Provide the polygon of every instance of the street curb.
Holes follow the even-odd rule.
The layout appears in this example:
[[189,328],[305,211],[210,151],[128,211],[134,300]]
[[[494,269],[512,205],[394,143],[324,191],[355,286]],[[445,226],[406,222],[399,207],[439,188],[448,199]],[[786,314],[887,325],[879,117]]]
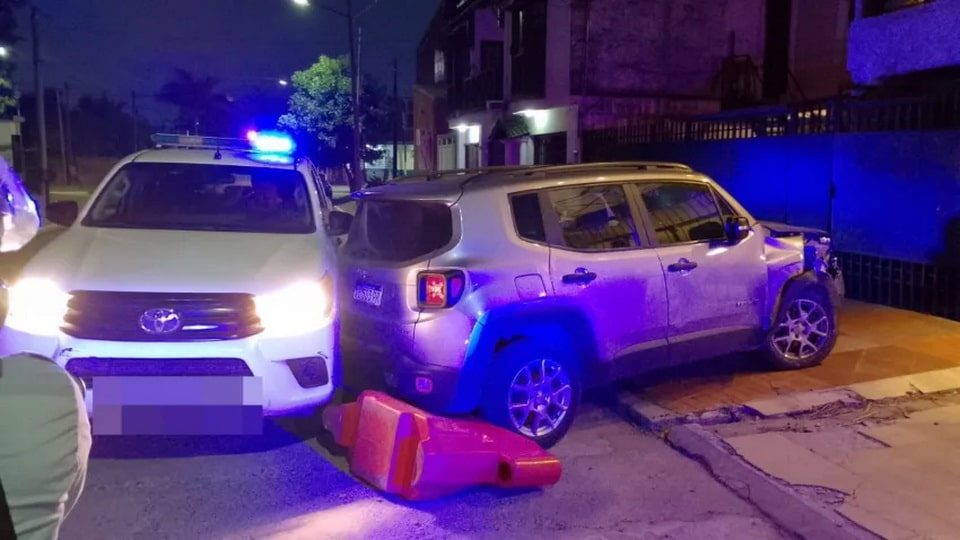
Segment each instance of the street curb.
[[718,436],[698,425],[681,425],[667,430],[666,440],[672,447],[703,464],[717,480],[755,506],[779,526],[803,538],[830,540],[879,539],[879,537],[848,520],[834,510],[801,495],[788,486],[764,473],[743,459]]
[[948,391],[960,390],[960,367],[881,379],[820,390],[788,393],[771,398],[760,399],[741,404],[723,406],[702,412],[686,414],[674,412],[653,403],[628,390],[619,390],[616,396],[617,410],[644,429],[656,432],[661,432],[674,426],[687,424],[714,425],[733,423],[748,417],[770,419],[791,417],[834,406],[856,407],[871,402],[913,395],[928,395]]
[[737,422],[749,414],[748,408],[741,405],[727,406],[700,413],[690,414],[683,414],[674,412],[653,403],[628,391],[620,391],[616,396],[617,412],[626,417],[643,429],[659,433],[675,426],[688,424],[715,425]]
[[654,404],[628,391],[619,391],[616,396],[617,412],[626,417],[643,429],[654,432],[661,432],[673,426],[684,422],[684,416]]

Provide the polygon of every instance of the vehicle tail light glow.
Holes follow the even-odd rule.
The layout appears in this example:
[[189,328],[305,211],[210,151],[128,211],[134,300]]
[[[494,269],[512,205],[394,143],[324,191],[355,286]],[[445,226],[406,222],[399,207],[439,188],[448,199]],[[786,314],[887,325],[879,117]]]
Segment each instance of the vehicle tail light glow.
[[449,271],[447,272],[423,272],[418,275],[418,305],[422,308],[442,309],[454,306],[463,295],[465,287],[465,277],[462,271]]

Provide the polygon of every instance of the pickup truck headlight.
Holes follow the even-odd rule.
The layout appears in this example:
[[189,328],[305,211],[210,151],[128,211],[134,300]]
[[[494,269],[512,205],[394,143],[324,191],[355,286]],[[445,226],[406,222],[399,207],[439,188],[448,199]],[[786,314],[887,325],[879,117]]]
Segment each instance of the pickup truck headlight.
[[54,336],[58,334],[60,326],[67,312],[70,295],[62,290],[55,282],[44,279],[28,278],[19,281],[8,289],[8,312],[5,324],[12,329],[33,335],[46,336]]
[[298,283],[275,292],[254,297],[257,314],[266,333],[271,336],[291,336],[305,334],[327,326],[333,320],[334,304],[334,290],[332,278],[328,275],[316,282],[308,281]]

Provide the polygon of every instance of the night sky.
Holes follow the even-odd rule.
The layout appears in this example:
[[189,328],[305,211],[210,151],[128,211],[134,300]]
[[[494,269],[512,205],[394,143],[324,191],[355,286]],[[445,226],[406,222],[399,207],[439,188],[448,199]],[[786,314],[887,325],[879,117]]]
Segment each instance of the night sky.
[[[138,110],[155,121],[169,117],[171,112],[152,97],[178,66],[199,76],[211,75],[221,81],[220,90],[226,94],[238,94],[252,87],[279,88],[276,81],[310,65],[320,54],[335,55],[347,53],[346,20],[316,7],[301,8],[286,0],[32,0],[41,9],[41,35],[44,81],[47,86],[71,85],[71,95],[104,93],[128,103],[132,92],[138,93]],[[378,0],[359,21],[362,31],[361,69],[392,85],[392,58],[399,58],[400,95],[409,95],[413,84],[415,48],[437,5],[437,0]],[[21,18],[20,35],[25,39],[16,46],[18,69],[16,80],[25,93],[33,91],[29,16],[26,9]],[[353,0],[357,13],[372,5],[372,0]],[[346,0],[326,0],[326,5],[342,10]]]

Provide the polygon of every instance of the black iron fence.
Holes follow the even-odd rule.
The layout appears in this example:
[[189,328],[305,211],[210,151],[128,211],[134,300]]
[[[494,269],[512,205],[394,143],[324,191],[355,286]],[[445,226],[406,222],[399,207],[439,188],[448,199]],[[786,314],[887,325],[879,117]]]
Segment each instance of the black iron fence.
[[[696,118],[661,118],[638,121],[626,126],[585,132],[583,136],[583,153],[585,161],[602,160],[611,155],[628,156],[647,145],[775,137],[875,132],[960,130],[960,88],[920,97],[896,99],[841,98],[797,105],[766,107],[733,111]],[[921,263],[854,253],[843,253],[839,255],[848,298],[960,320],[960,264],[948,264],[940,261]]]
[[584,155],[589,156],[592,149],[613,144],[630,145],[656,143],[722,140],[799,135],[811,135],[889,131],[960,129],[960,87],[948,91],[926,96],[895,99],[861,99],[844,97],[787,106],[771,106],[731,111],[695,118],[660,118],[642,119],[619,127],[588,131],[583,134]]
[[910,262],[852,253],[840,253],[838,257],[843,274],[847,298],[925,313],[960,321],[960,268],[929,263]]

